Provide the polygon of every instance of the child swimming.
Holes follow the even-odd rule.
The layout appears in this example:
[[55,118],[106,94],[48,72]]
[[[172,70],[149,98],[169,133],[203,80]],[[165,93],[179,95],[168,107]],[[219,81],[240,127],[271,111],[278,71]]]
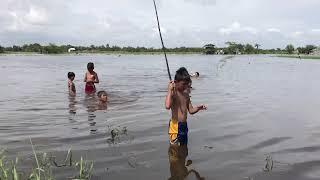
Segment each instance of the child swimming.
[[194,72],[196,73],[192,73],[190,76],[193,78],[198,78],[200,76],[199,72]]

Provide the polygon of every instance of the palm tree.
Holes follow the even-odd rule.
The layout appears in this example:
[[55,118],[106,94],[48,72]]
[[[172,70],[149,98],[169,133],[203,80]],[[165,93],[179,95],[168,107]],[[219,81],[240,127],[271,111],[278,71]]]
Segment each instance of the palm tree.
[[257,53],[259,53],[259,48],[261,45],[256,43],[254,46],[256,47]]

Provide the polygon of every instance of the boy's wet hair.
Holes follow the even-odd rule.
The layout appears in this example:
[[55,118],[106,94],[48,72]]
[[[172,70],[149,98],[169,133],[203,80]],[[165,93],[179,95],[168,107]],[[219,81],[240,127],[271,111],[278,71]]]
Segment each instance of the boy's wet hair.
[[87,69],[89,70],[90,69],[94,69],[94,63],[90,62],[87,64]]
[[99,91],[98,93],[97,91],[97,95],[100,99],[102,95],[107,96],[107,95],[106,91]]
[[179,81],[192,82],[190,76],[190,75],[185,67],[183,67],[179,68],[176,72],[175,77],[175,81]]
[[198,76],[200,75],[199,72],[194,73]]
[[75,77],[75,73],[73,72],[68,72],[68,76],[67,74],[68,78],[69,79],[73,77]]

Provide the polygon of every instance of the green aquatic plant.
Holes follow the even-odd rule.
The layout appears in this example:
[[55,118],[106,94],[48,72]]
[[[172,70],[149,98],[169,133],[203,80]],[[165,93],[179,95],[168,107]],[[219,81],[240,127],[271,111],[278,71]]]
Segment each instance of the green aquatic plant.
[[58,164],[55,160],[55,157],[51,156],[46,153],[37,153],[34,146],[31,137],[30,142],[32,147],[32,151],[36,162],[36,166],[31,168],[32,170],[29,176],[25,177],[21,176],[26,173],[17,171],[17,167],[19,159],[16,157],[15,161],[9,161],[5,155],[5,150],[0,150],[0,180],[18,180],[22,179],[35,180],[53,180],[55,179],[52,172],[52,168],[55,167],[59,168],[67,166],[74,167],[79,173],[78,175],[74,176],[73,180],[90,180],[93,174],[93,161],[84,160],[82,155],[80,161],[73,161],[71,147],[68,151],[65,159],[62,164]]
[[29,180],[42,180],[40,179],[48,180],[52,180],[54,179],[52,174],[51,159],[48,155],[47,157],[47,153],[43,153],[39,156],[42,158],[38,158],[38,156],[36,152],[31,138],[30,137],[30,141],[32,148],[33,154],[35,158],[37,166],[36,168],[33,168],[32,172],[29,177]]
[[51,157],[53,158],[51,159],[53,163],[56,167],[63,167],[68,166],[67,162],[69,161],[69,166],[71,167],[73,165],[72,154],[71,148],[70,147],[65,158],[64,162],[62,164],[58,164],[56,161],[55,157]]
[[4,154],[5,150],[1,150],[0,155],[0,180],[18,180],[20,179],[20,175],[18,174],[16,166],[17,166],[18,162],[18,158],[17,157],[15,161],[8,161],[5,155]]
[[84,160],[82,156],[81,157],[80,161],[76,162],[75,166],[78,170],[79,171],[79,175],[74,178],[73,180],[90,180],[92,176],[93,168],[93,163],[92,161],[88,161]]

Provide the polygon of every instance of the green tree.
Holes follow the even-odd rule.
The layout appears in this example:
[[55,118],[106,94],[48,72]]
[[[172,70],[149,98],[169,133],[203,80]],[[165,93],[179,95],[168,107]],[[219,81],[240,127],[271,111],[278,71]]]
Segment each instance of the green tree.
[[225,49],[225,53],[228,54],[237,54],[238,48],[237,47],[237,43],[233,42],[226,42],[225,44],[229,46]]
[[290,44],[286,46],[285,50],[286,50],[288,54],[293,54],[293,53],[295,49],[293,45],[291,44]]
[[57,54],[62,53],[64,52],[63,48],[60,47],[50,43],[49,46],[46,46],[42,49],[44,49],[43,51],[44,53],[53,54]]
[[0,53],[4,53],[4,47],[0,46]]
[[313,50],[317,48],[316,46],[312,45],[306,45],[305,50],[306,48],[306,53],[305,51],[306,54],[310,54]]
[[207,54],[215,54],[216,48],[215,50],[215,45],[213,44],[207,44],[203,47],[204,49],[204,53]]
[[246,54],[253,54],[255,52],[255,48],[250,44],[247,44],[244,46],[244,50]]

